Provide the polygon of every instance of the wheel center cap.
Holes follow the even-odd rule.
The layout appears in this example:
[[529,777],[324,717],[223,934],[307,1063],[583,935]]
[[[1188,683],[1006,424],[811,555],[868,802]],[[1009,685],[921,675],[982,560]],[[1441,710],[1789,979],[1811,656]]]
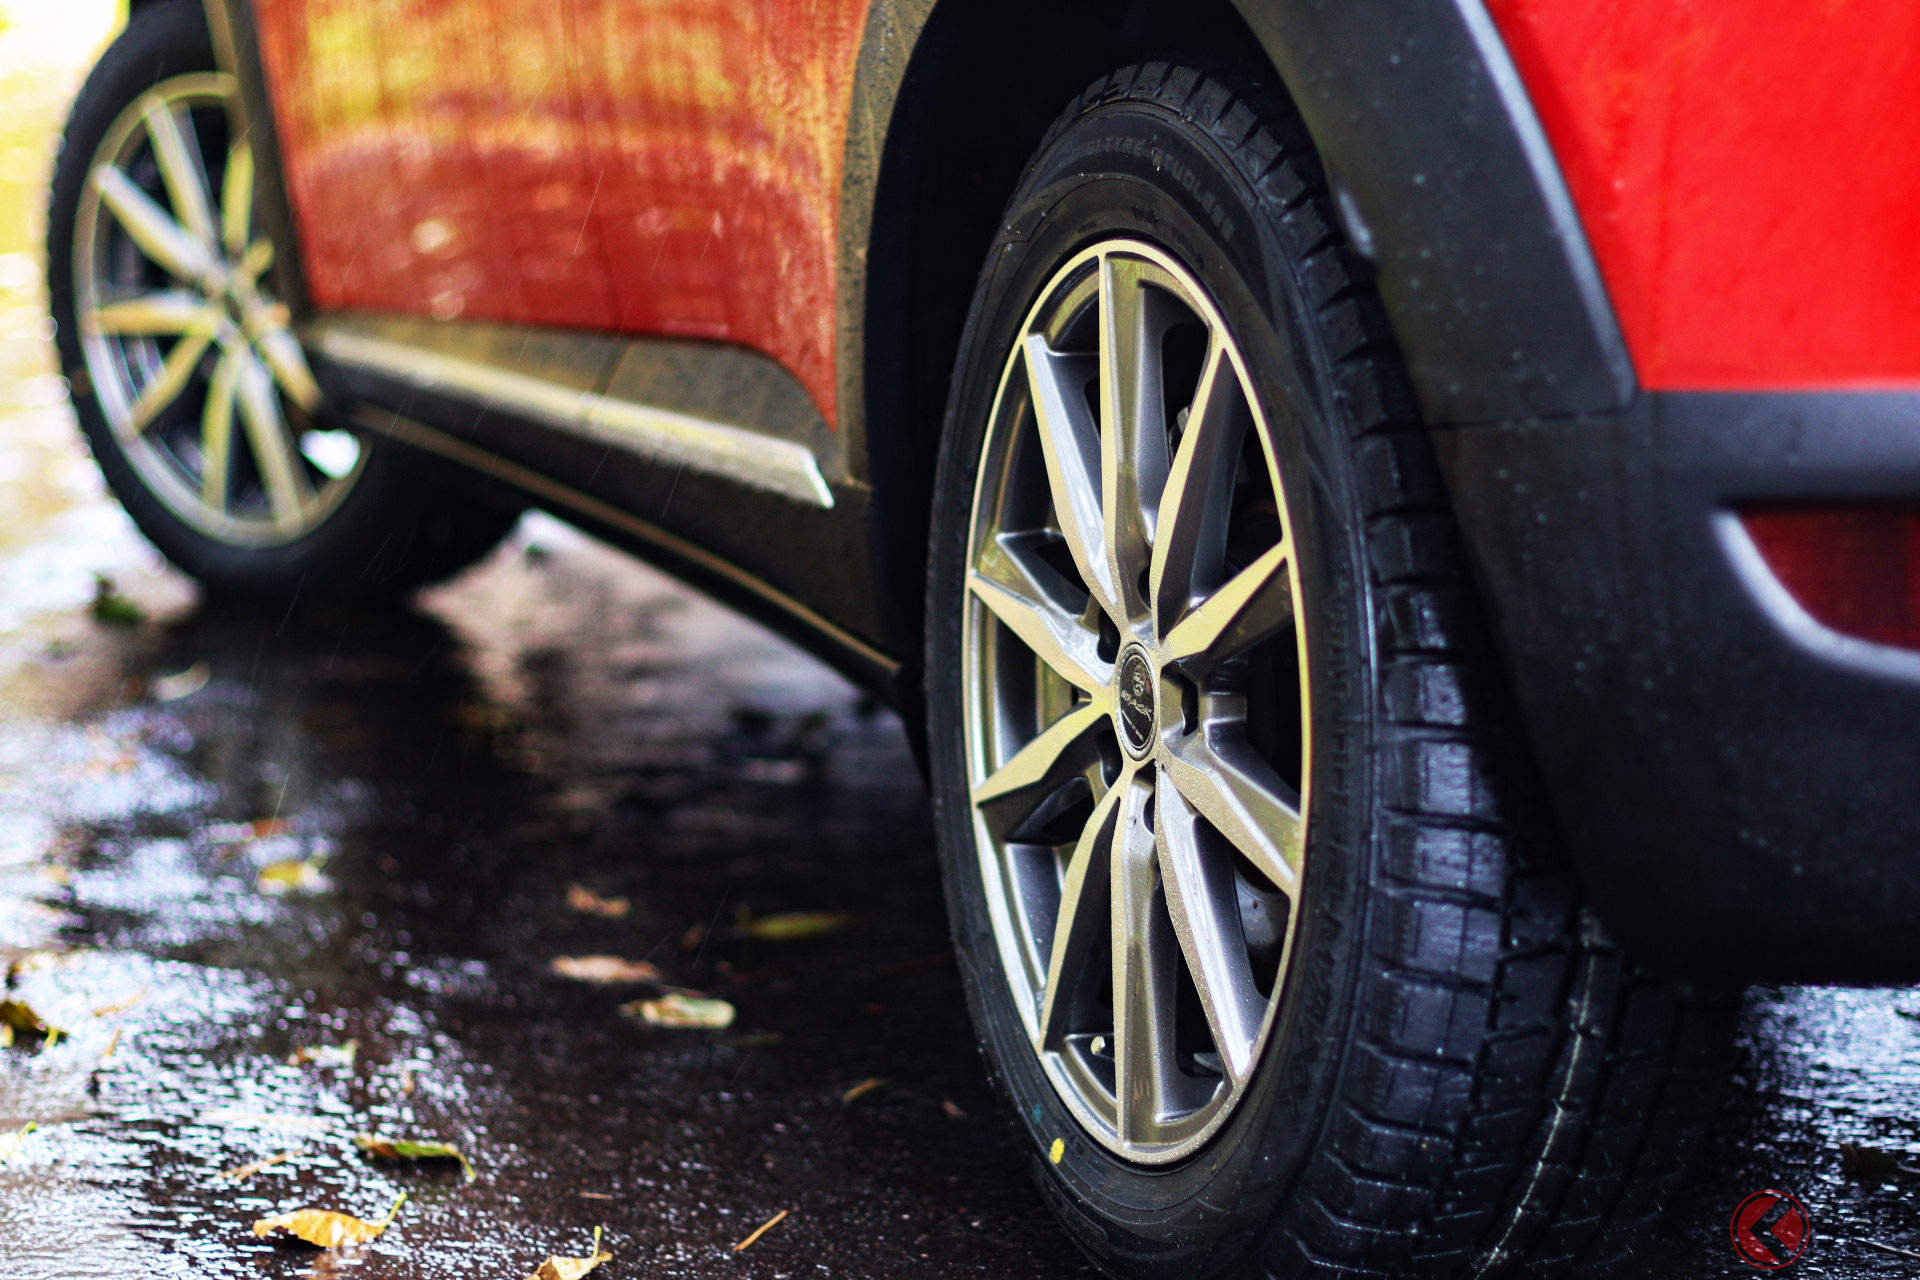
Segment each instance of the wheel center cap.
[[1152,663],[1143,647],[1136,644],[1123,649],[1115,668],[1116,696],[1116,713],[1122,741],[1131,756],[1137,759],[1146,757],[1151,747],[1157,722],[1156,681]]

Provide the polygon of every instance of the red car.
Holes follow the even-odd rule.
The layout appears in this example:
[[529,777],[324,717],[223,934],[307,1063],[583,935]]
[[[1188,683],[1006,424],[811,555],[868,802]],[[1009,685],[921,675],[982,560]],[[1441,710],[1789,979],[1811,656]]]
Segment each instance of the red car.
[[1897,0],[1564,4],[1525,0],[206,0],[141,0],[74,106],[52,193],[49,273],[59,348],[82,425],[110,485],[153,543],[212,589],[267,595],[396,593],[471,564],[533,503],[631,549],[796,638],[900,710],[923,753],[936,806],[954,934],[982,1047],[1047,1199],[1102,1268],[1122,1276],[1548,1276],[1627,1258],[1668,1192],[1728,1037],[1730,986],[1748,980],[1914,980],[1920,961],[1920,227],[1920,9]]

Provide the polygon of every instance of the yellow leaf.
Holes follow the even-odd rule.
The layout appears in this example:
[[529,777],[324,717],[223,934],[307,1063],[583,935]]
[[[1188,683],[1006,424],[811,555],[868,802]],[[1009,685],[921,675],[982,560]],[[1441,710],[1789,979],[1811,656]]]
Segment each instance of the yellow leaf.
[[634,961],[611,955],[590,955],[586,956],[557,956],[551,963],[551,969],[556,975],[580,981],[598,984],[615,984],[657,982],[661,975],[655,966],[645,961]]
[[57,1034],[57,1029],[48,1024],[25,1001],[11,1000],[0,1000],[0,1024],[5,1024],[10,1030],[47,1036]]
[[843,929],[854,918],[850,912],[793,912],[748,919],[741,923],[746,935],[757,940],[781,942],[803,940],[826,935]]
[[0,1166],[4,1166],[12,1157],[18,1153],[24,1144],[25,1138],[37,1129],[37,1122],[29,1122],[16,1133],[0,1136]]
[[634,1001],[621,1007],[621,1013],[655,1027],[682,1029],[723,1029],[731,1025],[735,1017],[735,1007],[725,1000],[671,993],[656,999]]
[[319,893],[331,887],[331,882],[320,872],[321,860],[311,858],[304,860],[285,860],[268,863],[259,870],[256,885],[258,891],[269,896],[278,896],[290,893]]
[[569,886],[567,893],[567,905],[576,912],[612,919],[623,919],[629,914],[630,904],[626,896],[604,897],[575,882]]
[[612,1258],[611,1253],[600,1250],[599,1246],[603,1229],[597,1226],[594,1231],[591,1257],[582,1258],[551,1256],[533,1273],[529,1276],[527,1280],[578,1280]]
[[311,1209],[305,1209],[276,1215],[254,1222],[252,1230],[257,1237],[266,1237],[276,1230],[284,1230],[303,1241],[324,1248],[368,1242],[379,1237],[393,1221],[408,1195],[403,1192],[382,1220],[373,1222],[342,1213]]

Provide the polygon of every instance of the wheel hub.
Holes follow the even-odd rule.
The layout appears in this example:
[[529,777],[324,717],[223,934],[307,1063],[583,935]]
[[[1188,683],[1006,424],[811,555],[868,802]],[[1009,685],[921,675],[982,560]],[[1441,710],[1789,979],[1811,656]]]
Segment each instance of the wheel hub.
[[1121,654],[1115,669],[1114,716],[1120,739],[1133,759],[1145,759],[1150,752],[1158,725],[1158,716],[1155,693],[1157,681],[1152,661],[1143,646],[1136,644],[1127,647]]

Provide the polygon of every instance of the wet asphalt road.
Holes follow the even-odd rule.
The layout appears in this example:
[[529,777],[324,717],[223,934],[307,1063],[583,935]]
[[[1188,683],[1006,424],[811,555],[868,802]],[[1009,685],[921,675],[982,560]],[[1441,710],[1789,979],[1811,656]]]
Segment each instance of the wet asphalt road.
[[[0,1280],[213,1276],[522,1277],[550,1253],[585,1254],[593,1227],[604,1226],[608,1277],[1051,1277],[1090,1274],[1041,1207],[987,1087],[949,958],[923,790],[897,723],[792,648],[549,519],[531,517],[489,562],[402,610],[254,609],[204,601],[133,535],[79,449],[46,348],[29,210],[73,62],[71,49],[0,44],[0,504],[0,967],[18,965],[12,992],[69,1034],[0,1050],[0,1136],[38,1124],[0,1168]],[[1864,1184],[1842,1176],[1839,1143],[1873,1144],[1920,1168],[1920,992],[1778,989],[1749,993],[1729,1096],[1666,1233],[1644,1251],[1644,1275],[1682,1280],[1748,1274],[1727,1247],[1727,1215],[1747,1192],[1778,1186],[1806,1200],[1818,1235],[1793,1275],[1920,1275],[1920,1234],[1920,1178]],[[647,1030],[617,1011],[651,987],[598,987],[553,976],[553,958],[591,953],[651,961],[667,982],[731,1000],[739,1018],[725,1033]],[[411,1197],[391,1231],[364,1249],[327,1254],[254,1238],[254,1218],[306,1205],[378,1217],[403,1189]],[[458,1143],[477,1170],[370,1163],[351,1143],[361,1130]],[[842,931],[795,943],[753,941],[745,923],[784,910],[852,913]],[[112,626],[89,612],[100,572],[145,620]],[[299,860],[313,871],[300,892],[262,894],[260,870]],[[358,1044],[351,1065],[288,1065],[296,1049]],[[630,904],[618,919],[574,908],[575,888]],[[732,1247],[782,1209],[789,1214],[743,1253]],[[242,1179],[226,1172],[286,1152],[292,1156]]]

